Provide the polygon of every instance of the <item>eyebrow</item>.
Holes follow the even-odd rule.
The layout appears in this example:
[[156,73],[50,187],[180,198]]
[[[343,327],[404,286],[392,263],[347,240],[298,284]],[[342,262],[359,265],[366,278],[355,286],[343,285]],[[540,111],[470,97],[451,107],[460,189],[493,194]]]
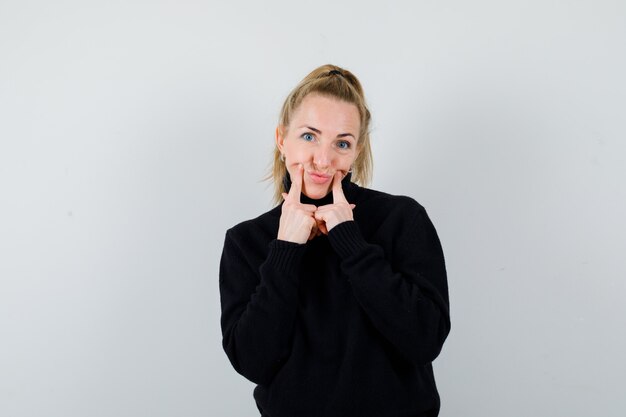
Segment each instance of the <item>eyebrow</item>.
[[[299,128],[306,128],[319,134],[323,133],[320,130],[310,126],[302,126]],[[349,133],[342,133],[337,135],[338,138],[342,138],[350,136],[351,137],[356,140],[356,139],[353,134]]]

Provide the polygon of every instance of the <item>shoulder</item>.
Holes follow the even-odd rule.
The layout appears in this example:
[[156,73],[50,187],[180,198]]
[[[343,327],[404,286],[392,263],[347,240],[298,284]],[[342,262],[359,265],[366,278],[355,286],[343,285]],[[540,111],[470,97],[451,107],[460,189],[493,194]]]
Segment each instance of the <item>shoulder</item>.
[[226,231],[223,251],[222,254],[222,264],[225,269],[234,265],[247,265],[252,270],[256,270],[261,263],[266,259],[269,250],[270,242],[276,239],[281,208],[282,207],[278,206],[255,218],[240,222]]
[[355,203],[357,207],[368,213],[373,214],[379,213],[386,217],[392,216],[409,217],[414,217],[425,213],[425,208],[413,198],[405,195],[395,195],[373,189],[358,187],[358,192],[355,193]]
[[355,218],[365,238],[371,243],[375,243],[381,246],[391,259],[413,259],[415,253],[419,253],[419,258],[433,256],[442,257],[441,244],[436,230],[425,208],[413,198],[405,195],[394,195],[372,189],[360,188],[360,202],[356,202]]
[[233,226],[226,231],[226,238],[238,242],[248,242],[265,241],[269,238],[271,240],[276,236],[281,210],[281,206],[279,205],[272,209],[254,218],[243,221]]
[[401,245],[412,242],[417,238],[432,241],[436,235],[436,231],[423,205],[413,198],[405,195],[395,195],[376,190],[360,187],[354,195],[355,204],[354,217],[365,237],[372,242],[381,242],[391,240],[396,244]]

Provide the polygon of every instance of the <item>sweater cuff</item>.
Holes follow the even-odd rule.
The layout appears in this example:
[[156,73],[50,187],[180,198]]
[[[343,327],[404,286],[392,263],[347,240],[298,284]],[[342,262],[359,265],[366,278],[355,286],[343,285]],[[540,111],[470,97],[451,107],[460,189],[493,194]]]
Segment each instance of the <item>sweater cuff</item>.
[[306,245],[275,239],[269,243],[269,252],[265,263],[278,271],[281,271],[287,274],[296,273],[299,266],[306,247]]
[[345,221],[335,226],[328,234],[329,240],[332,246],[341,258],[346,258],[358,252],[368,244],[363,237],[359,228],[355,221]]

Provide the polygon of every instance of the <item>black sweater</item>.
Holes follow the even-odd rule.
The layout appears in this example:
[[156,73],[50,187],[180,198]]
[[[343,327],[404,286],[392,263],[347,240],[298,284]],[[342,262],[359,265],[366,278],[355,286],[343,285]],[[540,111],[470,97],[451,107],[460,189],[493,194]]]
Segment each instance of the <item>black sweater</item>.
[[[321,235],[302,245],[276,239],[281,211],[281,205],[256,218],[239,224],[227,231],[220,267],[221,319],[224,349],[236,371],[258,385],[253,394],[262,414],[271,417],[332,416],[384,417],[437,416],[439,409],[439,398],[435,384],[431,363],[438,355],[450,329],[447,279],[441,246],[435,230],[423,207],[411,198],[391,195],[357,186],[348,177],[342,182],[347,201],[356,204],[354,219],[335,226],[327,236]],[[303,195],[301,201],[319,206],[332,202],[332,193],[320,200],[311,200]]]

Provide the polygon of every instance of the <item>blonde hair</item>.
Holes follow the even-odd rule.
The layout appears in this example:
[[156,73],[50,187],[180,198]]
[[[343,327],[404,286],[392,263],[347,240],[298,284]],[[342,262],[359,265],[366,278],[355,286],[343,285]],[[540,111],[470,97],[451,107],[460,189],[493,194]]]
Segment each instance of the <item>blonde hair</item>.
[[[330,64],[318,67],[306,76],[291,92],[287,97],[282,107],[279,119],[279,128],[284,130],[280,133],[285,134],[294,113],[307,95],[314,93],[333,98],[355,105],[358,110],[360,118],[360,130],[357,142],[358,155],[353,165],[351,180],[360,185],[365,186],[369,185],[372,176],[373,164],[370,142],[370,134],[369,130],[371,115],[366,103],[362,87],[358,79],[348,70]],[[287,172],[285,164],[281,159],[281,154],[277,146],[273,153],[273,157],[266,180],[272,180],[274,187],[273,201],[278,204],[282,201],[282,193],[286,192],[283,180]]]

